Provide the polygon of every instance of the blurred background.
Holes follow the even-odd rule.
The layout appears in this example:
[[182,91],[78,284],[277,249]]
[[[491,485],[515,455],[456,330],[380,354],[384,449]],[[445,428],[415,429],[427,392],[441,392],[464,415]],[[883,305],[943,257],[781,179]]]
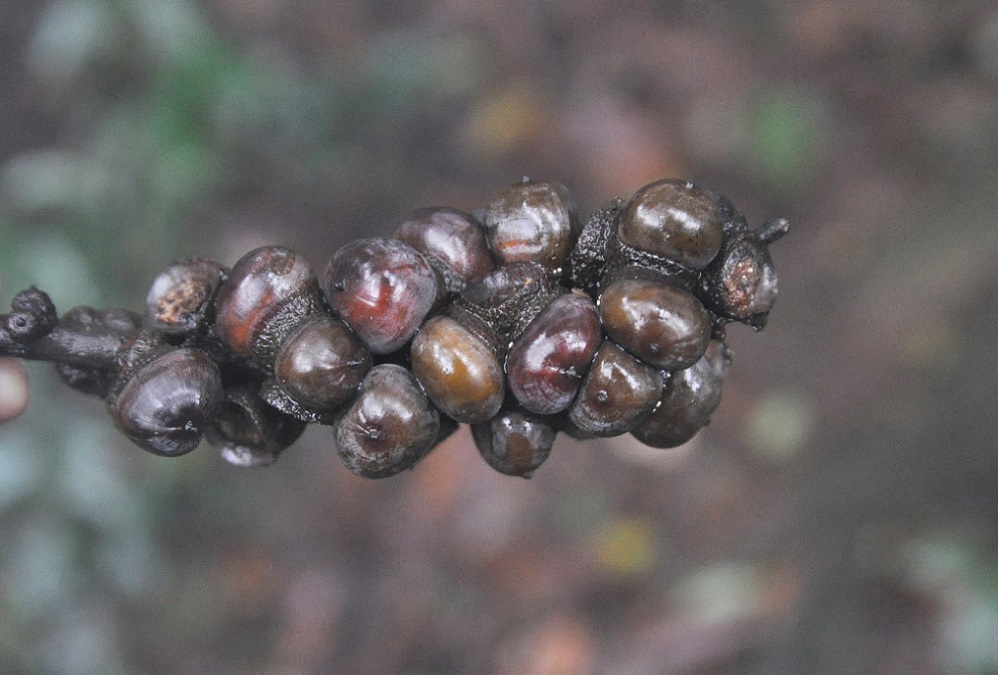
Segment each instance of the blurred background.
[[753,223],[786,215],[795,229],[774,248],[782,295],[765,331],[729,330],[735,361],[713,424],[680,450],[650,450],[626,438],[579,443],[560,437],[550,459],[529,482],[496,474],[481,461],[465,429],[406,475],[382,481],[360,480],[341,467],[328,428],[314,428],[268,470],[239,470],[205,449],[174,461],[143,454],[117,434],[101,405],[63,388],[49,366],[28,364],[31,400],[24,415],[0,427],[0,671],[6,674],[329,673],[613,675],[766,673],[998,674],[998,375],[998,10],[987,0],[656,2],[652,0],[425,0],[397,3],[380,0],[2,0],[0,21],[0,302],[32,283],[49,291],[61,311],[78,304],[139,308],[156,271],[178,256],[207,255],[229,264],[258,244],[280,243],[304,252],[318,271],[337,248],[358,236],[387,235],[415,207],[446,204],[471,211],[523,175],[565,182],[587,213],[660,177],[690,177],[731,198]]

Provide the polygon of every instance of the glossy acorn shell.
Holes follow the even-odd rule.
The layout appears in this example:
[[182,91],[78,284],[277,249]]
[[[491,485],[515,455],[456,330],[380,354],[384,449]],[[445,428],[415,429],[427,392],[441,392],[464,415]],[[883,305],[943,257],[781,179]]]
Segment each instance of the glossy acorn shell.
[[629,352],[651,366],[665,370],[676,370],[690,367],[698,361],[706,349],[711,336],[712,324],[709,316],[702,304],[692,293],[676,285],[658,281],[641,279],[622,279],[610,283],[599,297],[599,308],[608,336]]
[[490,420],[472,426],[472,433],[477,447],[484,460],[495,470],[506,475],[529,478],[548,458],[557,434],[556,430],[546,422],[528,413],[517,410],[504,410]]
[[431,207],[414,211],[394,233],[394,238],[408,244],[428,258],[441,262],[464,284],[475,281],[494,270],[495,264],[483,228],[471,215],[450,207]]
[[637,191],[626,205],[621,215],[617,230],[620,240],[631,247],[672,260],[694,269],[703,269],[717,254],[723,242],[723,223],[714,197],[688,181],[669,179],[648,184]]
[[427,321],[413,340],[411,350],[411,369],[433,403],[445,414],[456,421],[472,424],[490,419],[499,411],[505,397],[505,378],[502,366],[494,348],[451,316],[437,316]]
[[342,248],[332,257],[325,271],[323,287],[331,307],[357,334],[373,354],[387,354],[397,350],[410,340],[438,299],[439,288],[437,275],[424,256],[407,244],[388,238],[369,238],[355,241]]
[[339,455],[348,469],[358,475],[371,478],[382,478],[396,474],[415,465],[436,443],[440,430],[440,415],[420,387],[414,376],[403,367],[393,364],[383,364],[370,369],[355,399],[336,423],[334,430]]
[[219,452],[221,457],[232,465],[244,467],[259,467],[271,465],[285,449],[297,440],[306,427],[305,423],[281,412],[263,401],[254,385],[246,385],[227,388],[207,431],[207,439]]
[[700,429],[708,424],[712,415],[720,405],[723,379],[731,360],[731,353],[721,341],[713,340],[705,354],[693,367],[672,373],[665,385],[658,407],[631,431],[633,436],[646,445],[659,448],[672,448],[688,442]]
[[179,456],[194,450],[200,442],[223,396],[221,378],[218,366],[201,350],[184,348],[171,350],[153,359],[135,371],[113,398],[109,405],[112,416],[119,427],[130,440],[144,449],[161,456]]
[[567,293],[553,300],[528,326],[512,347],[507,358],[506,371],[510,390],[525,409],[538,414],[553,414],[566,410],[574,398],[603,338],[598,313],[589,296],[577,293]]
[[663,377],[660,372],[642,363],[610,340],[605,340],[596,356],[577,397],[569,412],[569,419],[575,427],[585,434],[607,437],[619,435],[627,432],[656,406],[661,394]]
[[216,331],[223,343],[236,355],[250,358],[269,370],[284,339],[309,317],[326,311],[324,299],[316,277],[308,263],[294,252],[286,248],[268,245],[249,252],[234,265],[228,277],[219,290],[216,302]]
[[580,229],[578,224],[574,203],[565,186],[555,182],[533,182],[525,180],[499,191],[486,207],[483,222],[491,250],[497,261],[503,265],[530,262],[537,263],[552,271],[559,271],[565,266]]
[[372,364],[372,356],[352,330],[340,319],[321,315],[312,319],[297,328],[283,343],[275,359],[274,374],[282,390],[291,398],[304,406],[321,411],[331,410],[344,403],[354,395]]

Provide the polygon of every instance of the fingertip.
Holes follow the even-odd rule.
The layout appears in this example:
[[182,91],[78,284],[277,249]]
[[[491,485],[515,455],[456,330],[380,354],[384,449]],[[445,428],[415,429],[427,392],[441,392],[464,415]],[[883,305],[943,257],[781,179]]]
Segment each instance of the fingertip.
[[28,403],[28,392],[27,375],[21,363],[17,359],[0,358],[0,422],[14,418],[23,413]]

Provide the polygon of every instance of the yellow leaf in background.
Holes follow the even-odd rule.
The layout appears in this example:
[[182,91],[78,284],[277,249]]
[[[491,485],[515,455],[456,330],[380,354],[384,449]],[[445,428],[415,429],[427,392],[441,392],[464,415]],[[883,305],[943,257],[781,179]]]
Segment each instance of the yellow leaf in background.
[[640,574],[649,570],[654,564],[657,557],[655,535],[650,526],[644,521],[632,518],[621,518],[608,523],[598,531],[594,539],[594,548],[600,564],[609,572],[616,575],[625,576]]
[[485,98],[469,113],[463,128],[462,139],[466,154],[476,157],[491,157],[507,153],[535,137],[544,126],[546,117],[542,97],[532,87],[514,85]]

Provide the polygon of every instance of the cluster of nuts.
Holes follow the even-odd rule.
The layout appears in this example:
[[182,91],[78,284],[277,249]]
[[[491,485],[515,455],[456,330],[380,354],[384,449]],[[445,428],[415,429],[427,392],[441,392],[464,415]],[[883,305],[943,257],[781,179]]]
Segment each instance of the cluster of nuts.
[[155,277],[144,313],[76,307],[59,318],[47,295],[34,287],[16,295],[9,314],[0,315],[0,354],[52,361],[67,384],[105,400],[118,427],[137,445],[160,456],[177,456],[194,450],[205,436],[230,463],[246,466],[268,465],[311,423],[332,425],[338,452],[349,470],[366,477],[386,477],[411,467],[461,423],[468,423],[484,460],[501,473],[528,477],[545,461],[559,430],[581,439],[630,434],[654,448],[682,445],[707,423],[717,406],[731,351],[723,343],[725,324],[735,320],[761,329],[777,296],[777,279],[767,247],[788,231],[785,219],[771,219],[754,231],[728,201],[685,180],[662,180],[643,187],[627,201],[612,200],[581,226],[564,185],[524,180],[501,191],[475,216],[450,208],[426,208],[411,215],[390,238],[359,239],[335,253],[320,279],[296,252],[272,245],[249,252],[230,269],[202,257],[177,261]]

